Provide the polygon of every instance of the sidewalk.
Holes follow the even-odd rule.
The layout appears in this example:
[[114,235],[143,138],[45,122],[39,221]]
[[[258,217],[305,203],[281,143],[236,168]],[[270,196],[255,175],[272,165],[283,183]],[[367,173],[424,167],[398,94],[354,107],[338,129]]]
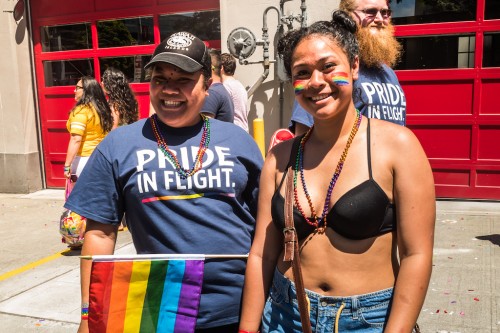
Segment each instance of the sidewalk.
[[[33,332],[54,333],[76,332],[80,318],[79,257],[80,251],[71,251],[61,241],[58,230],[59,226],[59,217],[63,210],[64,194],[63,190],[45,190],[26,195],[0,194],[0,332],[29,333]],[[135,253],[130,234],[126,231],[118,233],[117,253]],[[14,276],[7,275],[14,271]]]
[[[62,190],[46,190],[26,195],[0,194],[0,332],[34,332],[53,333],[76,332],[80,314],[79,277],[79,251],[69,251],[60,241],[58,230],[58,220],[61,213],[64,195]],[[438,201],[433,273],[426,300],[418,321],[424,333],[473,333],[500,332],[500,203]],[[119,232],[117,253],[135,253],[129,232]]]
[[500,203],[438,201],[434,253],[434,267],[425,303],[419,318],[419,323],[423,332],[469,332],[473,333],[500,332]]

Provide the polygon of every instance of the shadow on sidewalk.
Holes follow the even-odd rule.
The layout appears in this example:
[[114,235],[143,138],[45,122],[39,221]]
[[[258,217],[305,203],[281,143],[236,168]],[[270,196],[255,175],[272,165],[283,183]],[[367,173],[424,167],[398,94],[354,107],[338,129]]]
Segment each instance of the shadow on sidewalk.
[[500,234],[490,234],[492,235],[477,236],[474,238],[481,240],[485,240],[489,241],[493,244],[499,246],[500,246]]

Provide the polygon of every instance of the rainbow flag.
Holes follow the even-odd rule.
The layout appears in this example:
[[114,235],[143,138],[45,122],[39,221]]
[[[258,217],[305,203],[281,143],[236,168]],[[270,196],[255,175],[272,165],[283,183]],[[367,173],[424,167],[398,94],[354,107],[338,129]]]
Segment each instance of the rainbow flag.
[[120,332],[128,333],[143,332],[156,332],[160,333],[181,332],[194,332],[197,318],[203,279],[204,262],[203,258],[196,259],[154,260],[130,260],[98,261],[94,259],[92,265],[89,306],[89,329],[91,333]]

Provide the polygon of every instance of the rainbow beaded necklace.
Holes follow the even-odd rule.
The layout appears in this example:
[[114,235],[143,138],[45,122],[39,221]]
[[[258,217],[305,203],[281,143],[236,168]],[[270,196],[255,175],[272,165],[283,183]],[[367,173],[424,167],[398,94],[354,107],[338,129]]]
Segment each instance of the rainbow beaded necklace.
[[[345,161],[351,144],[359,128],[361,122],[362,116],[358,109],[356,112],[356,117],[350,134],[329,185],[326,195],[323,211],[321,217],[318,217],[315,210],[310,196],[307,189],[303,169],[303,160],[305,144],[309,138],[313,130],[314,126],[310,128],[301,140],[295,163],[293,183],[295,205],[308,224],[312,225],[321,232],[323,232],[327,225],[327,216],[329,209],[331,199],[331,195],[333,190],[342,170]],[[299,171],[302,186],[310,209],[311,210],[312,220],[307,217],[298,200],[297,182]]]
[[155,114],[150,117],[151,125],[160,150],[162,151],[169,161],[173,163],[175,170],[179,175],[181,179],[185,179],[193,175],[202,168],[203,157],[210,141],[210,123],[208,118],[204,115],[200,114],[202,118],[203,122],[203,131],[196,159],[191,169],[184,169],[180,164],[176,156],[169,148],[159,129],[157,115]]

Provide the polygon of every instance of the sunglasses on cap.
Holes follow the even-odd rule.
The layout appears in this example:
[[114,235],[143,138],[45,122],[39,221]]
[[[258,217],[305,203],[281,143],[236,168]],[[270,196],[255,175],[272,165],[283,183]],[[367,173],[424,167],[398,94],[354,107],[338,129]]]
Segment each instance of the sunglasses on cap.
[[380,9],[380,10],[376,8],[370,8],[366,9],[360,10],[355,10],[358,11],[363,12],[367,17],[372,18],[376,17],[378,13],[379,12],[380,12],[382,17],[385,18],[389,18],[392,14],[392,10],[390,9]]

